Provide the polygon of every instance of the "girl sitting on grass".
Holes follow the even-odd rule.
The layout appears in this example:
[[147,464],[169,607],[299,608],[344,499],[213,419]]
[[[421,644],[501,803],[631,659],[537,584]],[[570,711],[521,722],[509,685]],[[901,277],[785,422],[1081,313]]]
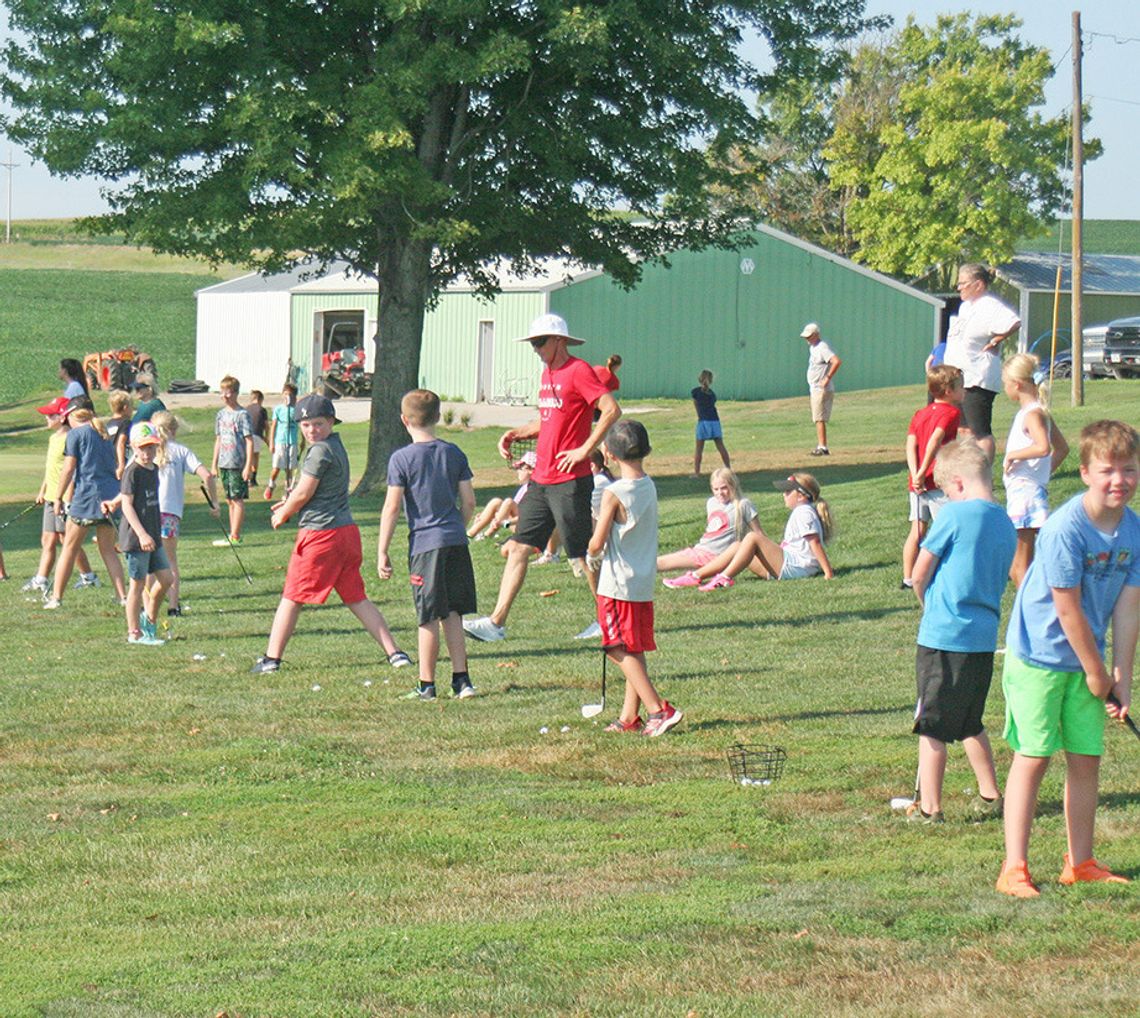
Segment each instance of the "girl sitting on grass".
[[834,574],[824,546],[834,530],[828,504],[820,498],[820,488],[816,479],[808,473],[794,473],[785,480],[772,483],[784,494],[784,503],[790,513],[782,541],[778,545],[757,526],[757,531],[746,534],[739,544],[701,567],[673,580],[664,581],[669,588],[697,586],[702,592],[733,586],[735,576],[747,568],[763,579],[793,579],[809,577],[822,572],[827,579],[833,578]]
[[[755,506],[749,499],[742,497],[738,478],[730,468],[722,467],[713,471],[710,477],[711,494],[706,504],[706,530],[696,544],[678,551],[657,556],[657,568],[658,572],[679,569],[695,570],[711,562],[723,553],[734,550],[746,534],[760,535],[761,531]],[[666,586],[690,585],[666,579]]]

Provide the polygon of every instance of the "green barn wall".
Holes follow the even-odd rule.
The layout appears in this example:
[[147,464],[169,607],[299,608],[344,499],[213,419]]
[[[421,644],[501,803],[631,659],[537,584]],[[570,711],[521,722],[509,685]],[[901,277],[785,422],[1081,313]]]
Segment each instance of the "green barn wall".
[[[622,397],[687,396],[705,367],[714,372],[714,388],[722,399],[764,399],[806,394],[807,346],[798,336],[806,322],[815,320],[844,363],[836,387],[849,390],[890,386],[921,381],[924,361],[932,346],[938,315],[937,306],[860,271],[775,236],[759,234],[752,245],[740,251],[678,252],[670,257],[671,267],[648,265],[636,290],[626,293],[604,275],[584,280],[551,292],[551,310],[566,317],[571,333],[587,340],[579,355],[597,364],[616,351],[623,357]],[[755,264],[751,275],[740,271],[744,258]]]
[[[541,292],[517,293],[507,292],[487,303],[468,293],[445,293],[425,317],[419,371],[419,384],[452,399],[468,401],[475,399],[479,322],[494,322],[493,393],[504,393],[508,384],[525,393],[532,404],[537,390],[540,362],[528,345],[514,342],[527,333],[531,320],[546,310],[546,296]],[[363,310],[366,324],[375,322],[377,297],[372,294],[358,291],[338,293],[294,293],[291,302],[291,355],[298,370],[298,387],[303,394],[314,386],[309,375],[313,334],[313,317],[316,312]]]

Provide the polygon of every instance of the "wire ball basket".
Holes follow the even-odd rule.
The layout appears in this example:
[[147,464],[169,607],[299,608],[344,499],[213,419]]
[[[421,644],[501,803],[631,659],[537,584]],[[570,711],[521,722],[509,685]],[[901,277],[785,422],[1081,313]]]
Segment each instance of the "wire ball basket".
[[511,441],[509,449],[511,462],[517,462],[525,453],[535,451],[536,447],[536,438],[517,438]]
[[753,744],[742,744],[738,743],[729,748],[726,753],[732,779],[734,783],[746,786],[770,784],[782,775],[786,759],[786,752],[782,747]]

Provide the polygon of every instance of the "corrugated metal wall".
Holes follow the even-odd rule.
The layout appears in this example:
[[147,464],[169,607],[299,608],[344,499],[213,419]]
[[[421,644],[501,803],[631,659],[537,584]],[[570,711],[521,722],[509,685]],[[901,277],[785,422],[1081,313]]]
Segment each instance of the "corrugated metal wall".
[[445,293],[425,321],[420,367],[421,385],[453,399],[473,401],[476,395],[478,364],[478,342],[481,321],[493,323],[493,348],[490,390],[493,397],[507,394],[508,390],[525,393],[527,403],[534,404],[541,364],[529,345],[515,342],[518,338],[527,334],[531,321],[546,310],[546,296],[540,292],[518,293],[501,293],[493,302],[484,302],[468,293]]
[[[1104,324],[1116,318],[1140,315],[1140,295],[1109,295],[1084,293],[1082,300],[1082,316],[1084,325]],[[1026,345],[1030,345],[1042,335],[1051,331],[1053,315],[1053,294],[1031,293],[1029,301],[1029,319],[1025,334]],[[1071,325],[1071,296],[1062,292],[1058,309],[1058,329],[1069,333]],[[1047,359],[1047,353],[1043,353],[1048,341],[1044,340],[1037,348],[1036,352]],[[1069,343],[1065,342],[1061,347],[1068,348]]]
[[798,335],[806,322],[815,320],[844,363],[837,384],[840,389],[874,388],[921,381],[924,361],[933,343],[939,310],[931,303],[855,269],[768,234],[758,234],[753,245],[741,251],[680,252],[671,257],[671,268],[649,266],[635,291],[627,293],[601,275],[552,292],[550,309],[566,317],[571,332],[589,341],[581,354],[596,364],[615,351],[623,356],[622,395],[627,398],[662,396],[687,397],[702,369],[714,371],[714,387],[722,399],[760,399],[806,394],[807,346]]
[[255,387],[265,391],[279,391],[284,380],[289,348],[290,298],[288,292],[231,295],[202,292],[197,297],[196,334],[196,376],[215,390],[221,378],[228,374],[238,377],[244,393]]

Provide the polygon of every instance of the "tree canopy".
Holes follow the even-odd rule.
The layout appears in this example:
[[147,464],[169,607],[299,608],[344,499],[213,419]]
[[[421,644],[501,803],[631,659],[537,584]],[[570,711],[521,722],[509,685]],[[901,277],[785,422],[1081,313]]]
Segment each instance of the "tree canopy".
[[[413,0],[272,0],[174,0],[156,5],[127,0],[7,0],[12,25],[23,34],[3,47],[0,86],[16,111],[2,126],[58,174],[93,174],[107,179],[111,213],[92,226],[120,231],[161,251],[243,262],[265,270],[339,258],[378,278],[378,337],[369,461],[363,487],[381,482],[388,452],[405,441],[397,415],[399,397],[416,384],[424,307],[445,283],[462,273],[493,292],[496,260],[506,257],[521,271],[547,255],[603,267],[627,284],[637,279],[640,262],[677,248],[727,242],[739,209],[709,206],[708,186],[730,176],[705,158],[706,150],[723,154],[756,126],[744,95],[769,89],[789,70],[809,76],[826,61],[829,44],[859,30],[862,0],[696,0],[667,4],[649,0]],[[767,41],[776,63],[763,75],[740,58],[741,34],[750,29]]]
[[[864,39],[849,52],[833,85],[820,89],[811,82],[788,81],[762,99],[760,143],[737,152],[734,169],[752,171],[752,200],[759,215],[778,226],[883,271],[906,277],[934,276],[943,284],[959,260],[1001,262],[1011,256],[1018,238],[1042,231],[1065,206],[1069,117],[1043,117],[1044,86],[1054,71],[1048,51],[1023,43],[1016,34],[1021,22],[1013,16],[940,16],[933,26],[921,27],[911,18],[903,28],[881,37]],[[1100,154],[1099,142],[1087,144],[1086,158]]]

